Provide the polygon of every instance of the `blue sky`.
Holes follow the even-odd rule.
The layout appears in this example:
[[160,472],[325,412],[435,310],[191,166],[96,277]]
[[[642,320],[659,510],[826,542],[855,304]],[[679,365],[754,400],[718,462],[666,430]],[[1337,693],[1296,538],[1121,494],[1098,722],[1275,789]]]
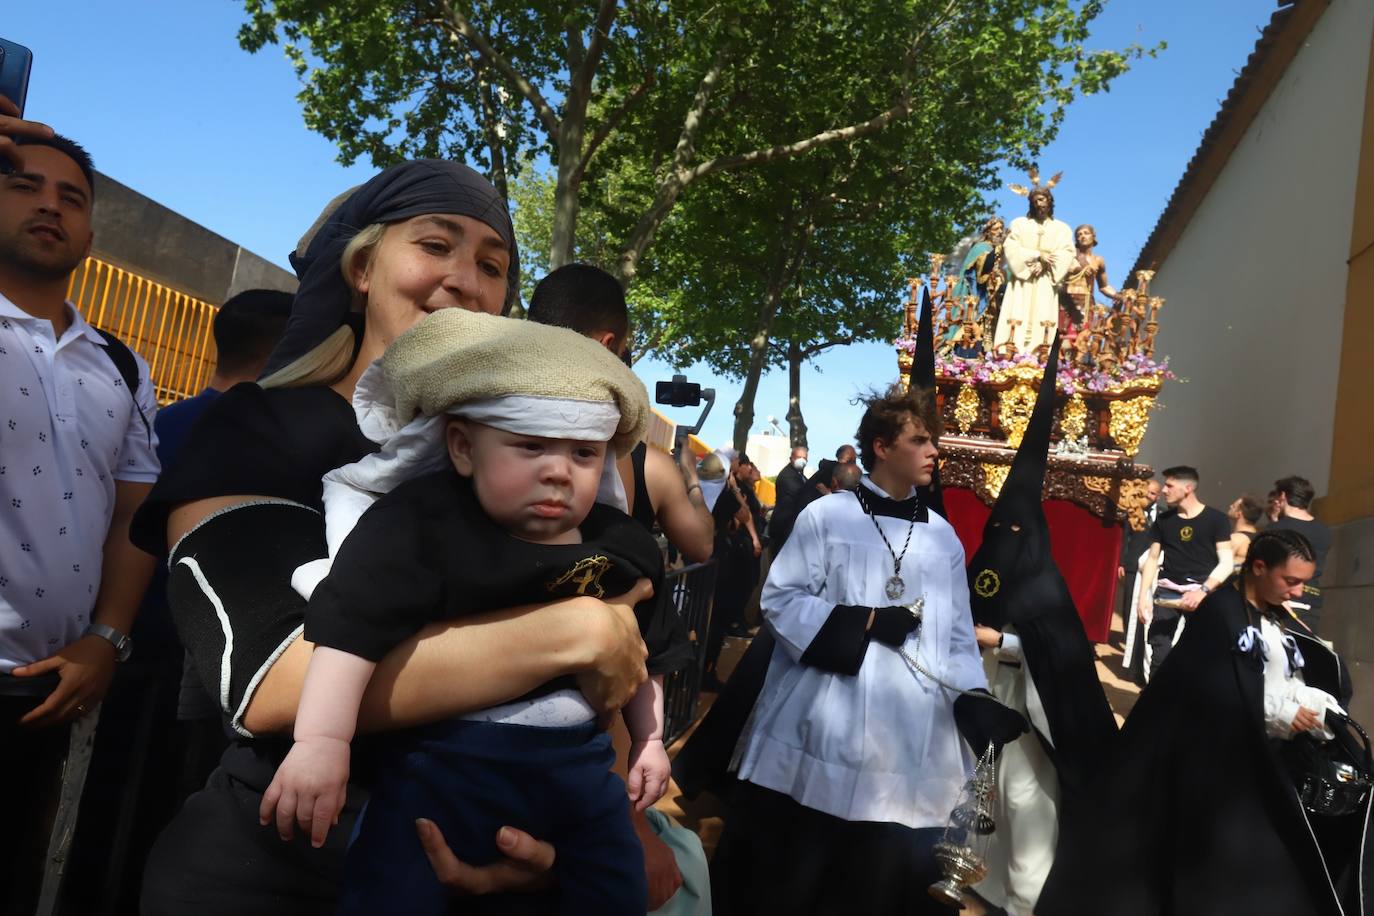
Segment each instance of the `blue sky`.
[[[41,4],[7,4],[0,35],[34,50],[34,62],[27,113],[88,145],[101,171],[280,265],[327,199],[373,173],[370,166],[340,167],[331,144],[306,129],[296,100],[297,79],[278,47],[251,56],[240,50],[235,37],[244,9],[232,0],[129,0],[123,3],[51,0]],[[1141,61],[1107,93],[1078,101],[1070,109],[1058,139],[1042,154],[1042,172],[1066,172],[1056,191],[1056,215],[1071,224],[1094,223],[1113,283],[1120,285],[1275,5],[1274,0],[1111,0],[1097,22],[1089,46],[1103,48],[1168,41],[1168,48],[1158,59]],[[855,392],[896,377],[895,355],[884,343],[831,350],[803,373],[803,401],[813,452],[828,453],[853,435],[860,412],[849,403]],[[699,367],[689,377],[715,387],[719,397],[704,436],[719,445],[729,438],[739,383],[711,377]],[[782,419],[787,409],[787,374],[776,371],[763,379],[755,406],[756,431],[770,414]],[[667,367],[645,359],[636,367],[647,384],[670,375]],[[1024,211],[1023,199],[1004,191],[998,211],[1009,218]],[[892,290],[893,308],[899,309],[905,290]],[[1005,181],[1026,181],[1008,170]],[[696,419],[682,410],[679,421]]]

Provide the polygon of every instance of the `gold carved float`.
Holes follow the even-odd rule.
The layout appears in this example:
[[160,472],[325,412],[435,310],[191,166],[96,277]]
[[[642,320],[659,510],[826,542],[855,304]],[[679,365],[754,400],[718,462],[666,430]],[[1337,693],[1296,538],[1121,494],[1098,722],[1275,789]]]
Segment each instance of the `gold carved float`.
[[[1153,271],[1138,271],[1135,288],[1112,292],[1112,306],[1098,304],[1089,293],[1079,300],[1079,323],[1064,334],[1057,387],[1056,421],[1044,496],[1075,501],[1106,520],[1128,520],[1137,530],[1145,525],[1146,483],[1154,471],[1134,461],[1147,432],[1151,413],[1164,382],[1173,377],[1166,360],[1153,359],[1159,314],[1166,300],[1148,293]],[[970,488],[989,506],[998,496],[1033,410],[1054,328],[1045,321],[1040,344],[1023,353],[1012,342],[989,348],[1000,284],[994,280],[974,296],[973,274],[942,273],[946,256],[932,256],[930,276],[910,279],[903,336],[895,342],[902,386],[910,383],[921,289],[927,285],[936,305],[936,389],[945,432],[941,445],[941,475],[946,486]]]

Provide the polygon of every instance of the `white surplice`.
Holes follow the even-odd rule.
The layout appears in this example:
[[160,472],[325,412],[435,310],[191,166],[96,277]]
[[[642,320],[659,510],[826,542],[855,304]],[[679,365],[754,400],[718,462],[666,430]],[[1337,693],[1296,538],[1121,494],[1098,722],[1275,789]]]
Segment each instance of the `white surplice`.
[[[917,655],[925,668],[961,690],[987,687],[972,628],[963,548],[949,522],[935,513],[915,526],[900,570],[906,589],[896,602],[885,595],[885,584],[893,572],[893,558],[853,493],[841,491],[814,502],[802,512],[786,545],[774,561],[760,600],[765,619],[777,640],[764,685],[742,742],[739,778],[789,795],[803,805],[852,821],[894,822],[917,828],[943,826],[972,767],[972,755],[956,730],[951,707],[957,694],[912,671],[897,649],[871,640],[857,676],[845,676],[802,664],[799,660],[837,605],[880,606],[911,603],[924,596],[924,624],[905,641],[905,651]],[[908,532],[908,519],[876,516],[889,542],[900,552]],[[860,485],[887,496],[865,476]]]
[[[1075,260],[1075,250],[1072,231],[1066,223],[1050,218],[1042,223],[1028,217],[1019,217],[1013,221],[1003,247],[1004,257],[1012,276],[1004,295],[994,335],[994,348],[1012,339],[1011,320],[1018,321],[1013,342],[1020,352],[1026,352],[1047,341],[1042,323],[1048,321],[1058,324],[1059,308],[1058,292]],[[1041,256],[1053,257],[1054,265],[1033,279],[1032,267]],[[1050,328],[1050,340],[1055,331]]]

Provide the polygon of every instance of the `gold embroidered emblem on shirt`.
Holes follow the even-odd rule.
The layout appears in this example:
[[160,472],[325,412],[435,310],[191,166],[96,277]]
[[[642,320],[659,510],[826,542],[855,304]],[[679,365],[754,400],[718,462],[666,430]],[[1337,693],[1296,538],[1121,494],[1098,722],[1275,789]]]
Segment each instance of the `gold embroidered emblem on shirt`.
[[989,598],[995,595],[1000,590],[1000,578],[994,570],[984,569],[976,577],[974,583],[974,590],[980,597]]
[[609,559],[601,554],[581,559],[555,580],[549,583],[547,587],[550,592],[554,592],[561,586],[568,584],[576,585],[576,595],[588,595],[595,598],[604,597],[605,592],[600,583],[602,577],[611,566]]
[[1187,542],[1191,541],[1194,533],[1192,526],[1183,526],[1180,530],[1180,541]]

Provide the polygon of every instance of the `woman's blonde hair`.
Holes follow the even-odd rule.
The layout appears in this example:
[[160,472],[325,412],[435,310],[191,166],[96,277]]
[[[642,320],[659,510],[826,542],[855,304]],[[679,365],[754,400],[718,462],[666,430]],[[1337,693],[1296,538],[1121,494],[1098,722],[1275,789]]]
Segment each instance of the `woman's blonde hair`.
[[[353,362],[358,342],[352,326],[343,324],[313,349],[260,381],[262,388],[281,388],[331,384],[348,372]],[[340,270],[353,295],[352,312],[364,313],[367,297],[357,290],[353,274],[361,259],[364,271],[371,269],[380,242],[387,228],[387,224],[375,223],[362,228],[347,244],[340,259]]]

